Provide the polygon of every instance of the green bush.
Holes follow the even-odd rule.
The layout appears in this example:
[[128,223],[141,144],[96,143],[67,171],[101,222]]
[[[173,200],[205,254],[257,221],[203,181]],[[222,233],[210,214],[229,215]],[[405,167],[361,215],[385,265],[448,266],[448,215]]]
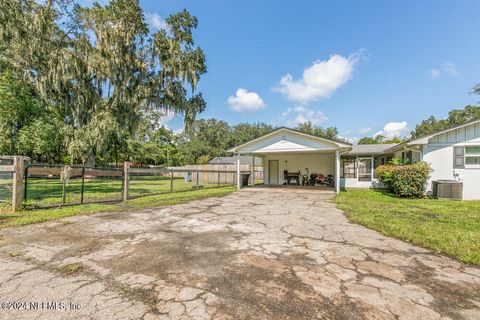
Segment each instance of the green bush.
[[423,197],[425,193],[428,177],[431,171],[430,167],[424,162],[419,162],[415,164],[401,165],[384,165],[380,166],[376,169],[376,173],[379,177],[381,181],[389,191],[394,193],[400,197],[414,198]]
[[388,165],[382,165],[376,168],[375,171],[376,174],[384,185],[387,190],[392,191],[393,191],[393,172],[397,166],[386,164]]

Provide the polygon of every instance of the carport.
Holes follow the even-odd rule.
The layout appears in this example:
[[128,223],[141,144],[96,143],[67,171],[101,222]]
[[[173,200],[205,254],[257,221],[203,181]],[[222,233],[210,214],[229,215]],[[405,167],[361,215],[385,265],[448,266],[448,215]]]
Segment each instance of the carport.
[[[320,173],[325,176],[330,175],[334,175],[334,188],[337,193],[340,189],[340,155],[353,149],[350,143],[319,137],[288,128],[282,127],[270,133],[233,148],[227,151],[234,153],[238,157],[242,155],[249,155],[253,157],[259,157],[263,159],[264,181],[264,185],[285,185],[294,176],[298,174],[300,178],[303,174]],[[240,163],[237,159],[237,188],[241,187],[240,174]]]

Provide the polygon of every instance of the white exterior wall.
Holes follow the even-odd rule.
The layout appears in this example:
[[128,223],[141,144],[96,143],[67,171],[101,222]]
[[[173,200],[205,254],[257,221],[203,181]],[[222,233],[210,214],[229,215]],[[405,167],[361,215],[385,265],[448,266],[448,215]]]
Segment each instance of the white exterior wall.
[[423,153],[423,160],[429,164],[433,171],[428,182],[428,191],[432,190],[431,182],[434,180],[445,179],[455,180],[454,173],[458,175],[457,179],[463,182],[463,200],[480,200],[480,166],[466,165],[463,169],[453,168],[453,158],[454,146],[480,146],[480,124],[477,123],[432,137],[424,148]]
[[321,173],[324,175],[335,175],[335,153],[298,153],[294,154],[269,154],[264,156],[264,184],[268,184],[269,178],[269,171],[268,164],[269,160],[279,160],[279,183],[280,185],[284,183],[284,170],[288,170],[290,172],[297,172],[300,170],[302,176],[305,172],[305,168],[308,168],[309,174],[314,173]]
[[371,181],[360,181],[356,178],[341,178],[340,181],[340,186],[343,188],[383,188],[383,185],[379,182],[378,178],[373,178],[373,180]]
[[[480,167],[468,167],[460,169],[456,168],[453,168],[453,159],[454,145],[444,146],[433,145],[429,144],[424,149],[424,155],[423,160],[429,164],[433,170],[430,176],[428,183],[427,191],[432,192],[432,181],[442,179],[455,180],[457,179],[463,183],[463,200],[480,200]],[[455,177],[454,173],[459,175]]]

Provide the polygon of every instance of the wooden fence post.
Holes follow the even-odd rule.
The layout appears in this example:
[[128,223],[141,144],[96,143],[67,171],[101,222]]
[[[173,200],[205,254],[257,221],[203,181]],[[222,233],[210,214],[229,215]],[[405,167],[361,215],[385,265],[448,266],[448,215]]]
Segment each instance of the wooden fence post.
[[85,203],[84,202],[84,198],[85,184],[85,164],[84,162],[82,169],[82,174],[81,191],[81,204]]
[[15,156],[13,164],[14,166],[13,182],[12,199],[12,207],[15,212],[22,209],[23,198],[24,194],[23,189],[23,183],[24,173],[25,169],[24,158],[20,156]]
[[123,201],[127,201],[128,199],[129,181],[129,173],[130,163],[128,162],[124,162],[123,175],[124,179],[123,184]]
[[173,189],[174,187],[173,185],[174,181],[173,177],[174,179],[174,174],[172,169],[170,176],[170,192],[173,193]]

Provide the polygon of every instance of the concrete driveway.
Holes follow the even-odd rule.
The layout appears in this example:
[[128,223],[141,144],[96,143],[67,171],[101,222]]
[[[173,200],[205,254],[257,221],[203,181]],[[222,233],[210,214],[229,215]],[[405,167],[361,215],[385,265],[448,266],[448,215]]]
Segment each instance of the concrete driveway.
[[[480,319],[480,270],[395,239],[384,237],[373,231],[349,222],[330,200],[334,195],[329,192],[259,188],[243,190],[222,198],[212,198],[169,207],[139,211],[72,217],[48,223],[3,231],[3,239],[0,245],[0,317],[6,319],[136,319],[315,319]],[[35,305],[39,310],[31,310]]]

